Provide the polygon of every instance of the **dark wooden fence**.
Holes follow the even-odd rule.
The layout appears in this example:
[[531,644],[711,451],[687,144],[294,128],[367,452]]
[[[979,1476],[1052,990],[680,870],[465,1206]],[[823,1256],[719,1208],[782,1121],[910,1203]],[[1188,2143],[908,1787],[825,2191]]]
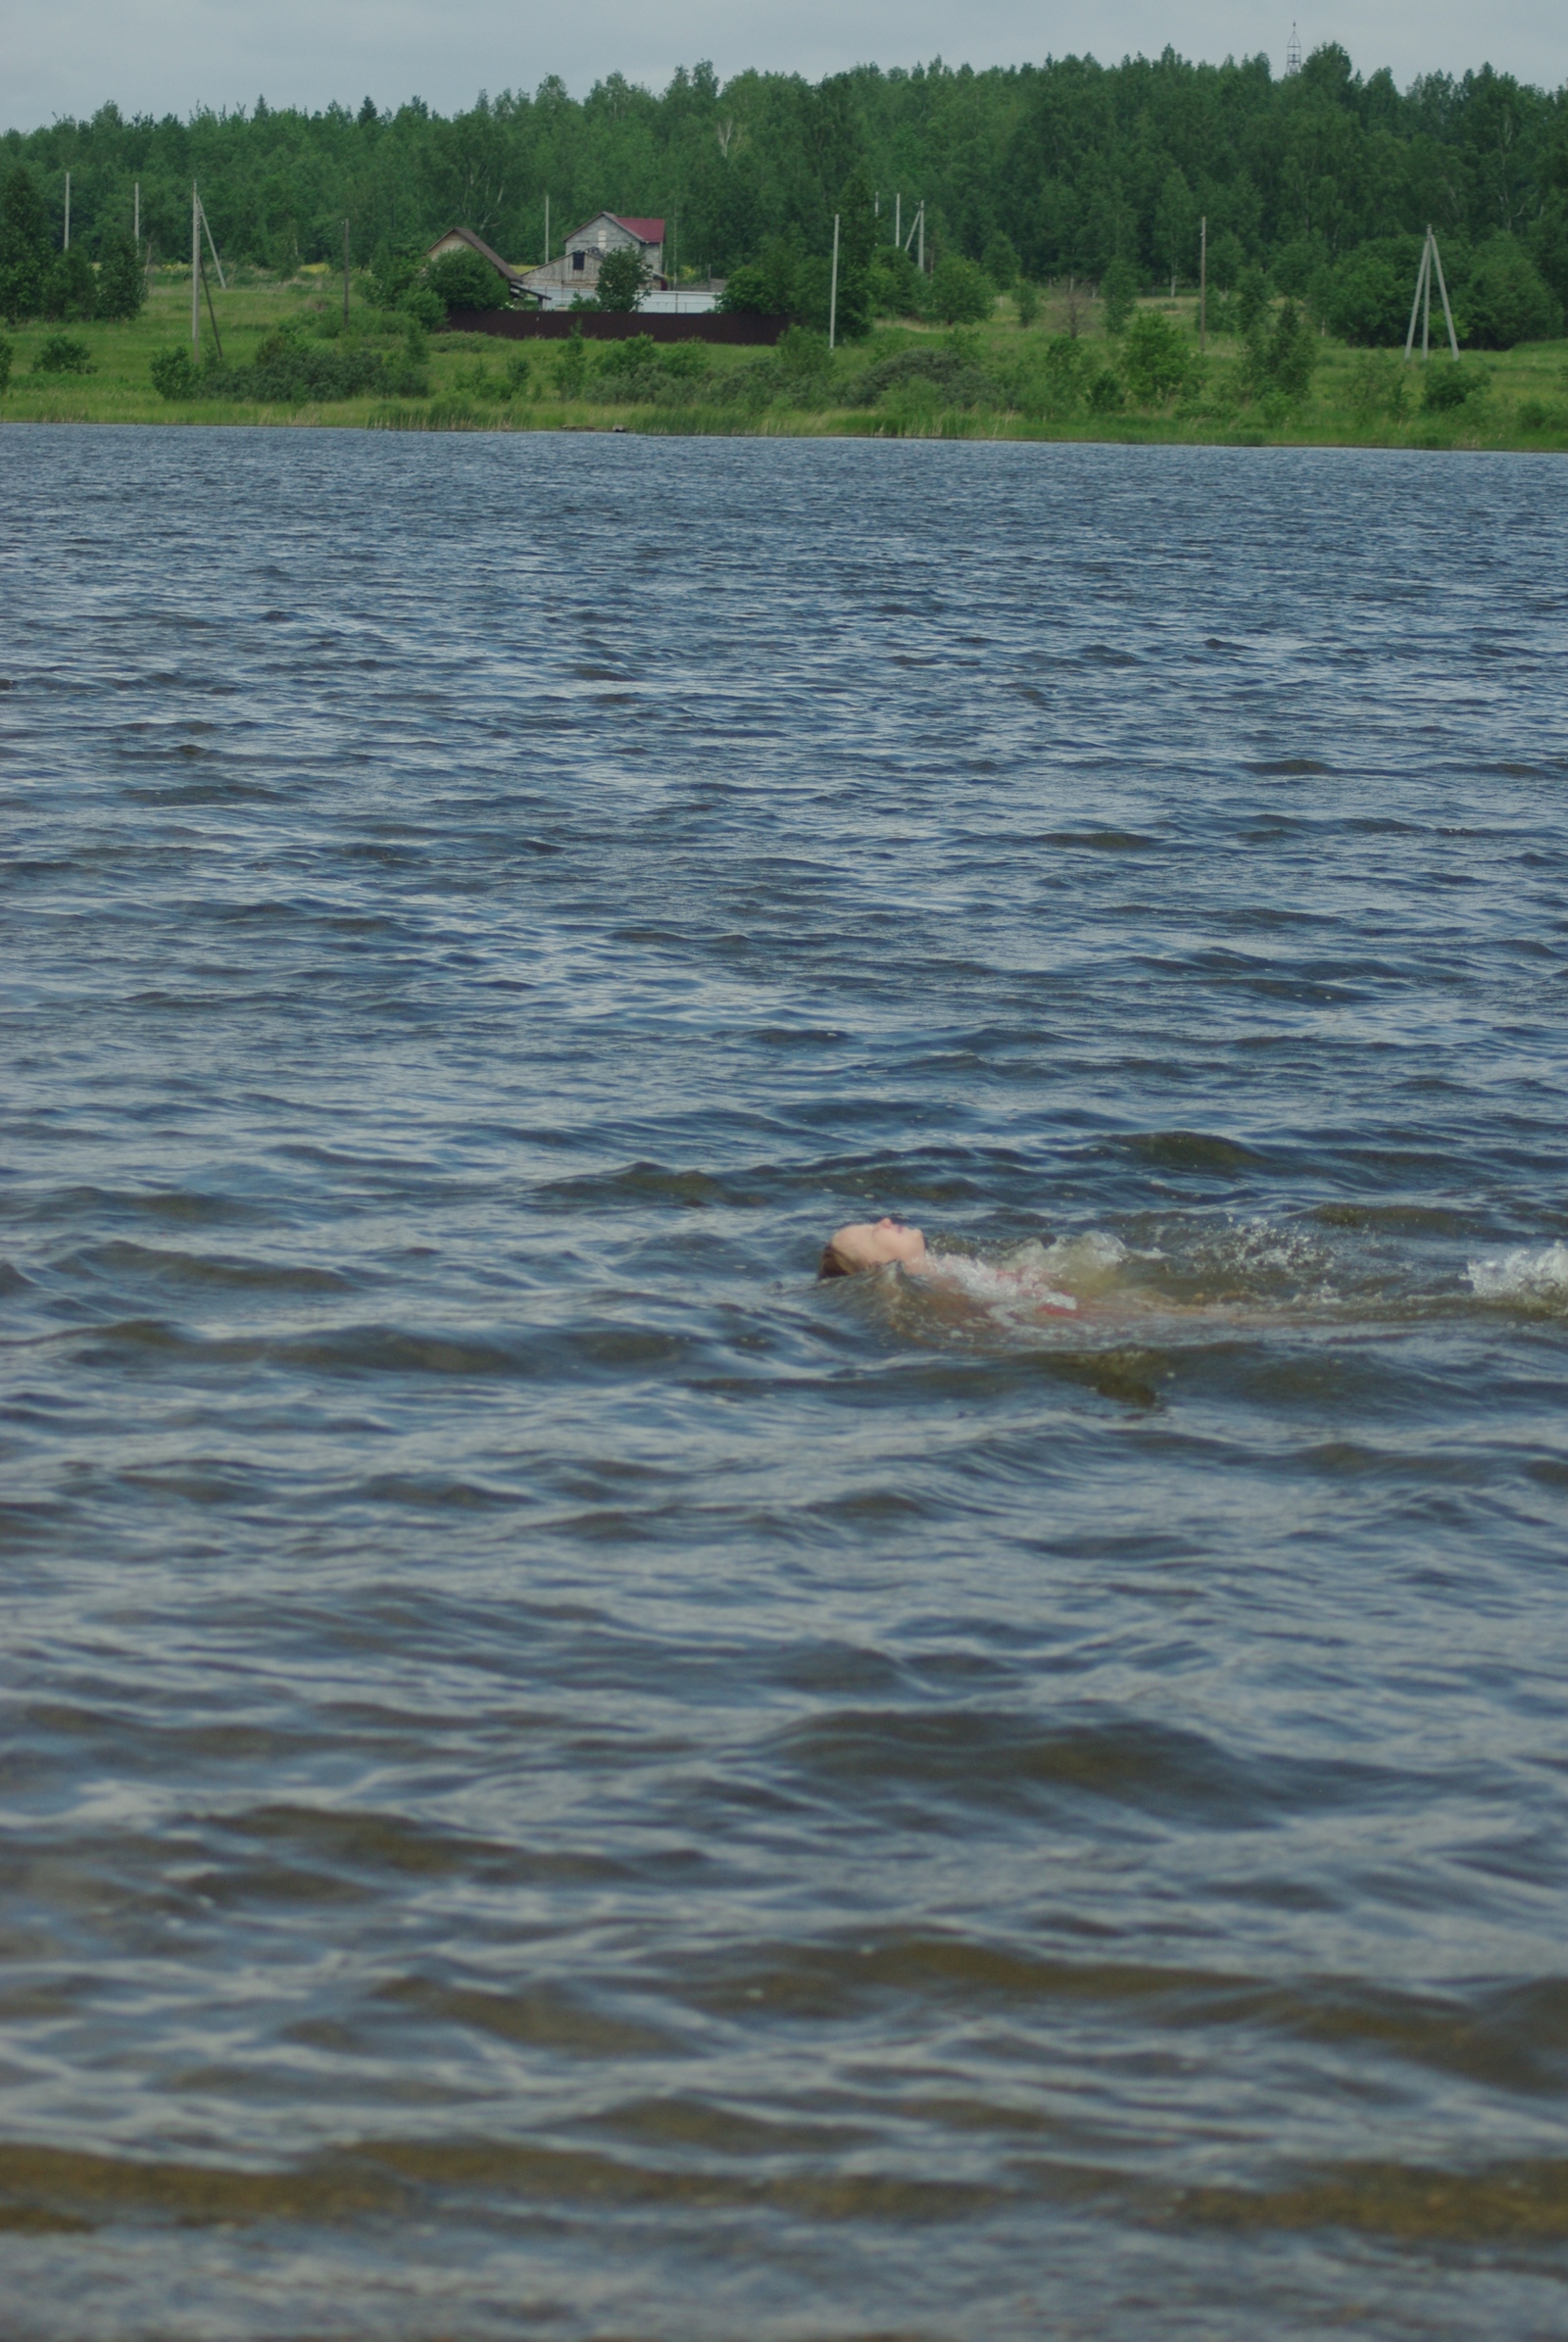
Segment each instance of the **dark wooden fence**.
[[662,343],[697,341],[713,344],[758,346],[776,344],[791,322],[787,317],[741,313],[710,313],[687,316],[571,310],[547,312],[494,311],[455,311],[449,314],[447,329],[514,338],[565,339],[579,329],[584,338],[612,340],[647,335]]

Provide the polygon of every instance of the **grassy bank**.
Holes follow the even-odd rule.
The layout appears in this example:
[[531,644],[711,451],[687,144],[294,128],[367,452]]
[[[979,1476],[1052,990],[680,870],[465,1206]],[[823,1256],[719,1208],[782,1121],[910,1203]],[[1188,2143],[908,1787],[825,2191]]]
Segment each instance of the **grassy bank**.
[[[618,430],[664,434],[912,436],[1200,444],[1401,446],[1568,452],[1568,341],[1465,357],[1460,370],[1475,386],[1456,408],[1435,409],[1421,367],[1321,339],[1309,391],[1298,400],[1250,393],[1241,345],[1214,339],[1184,388],[1162,404],[1095,412],[1086,385],[1117,365],[1119,344],[1079,312],[1084,364],[1068,396],[1048,390],[1047,344],[1067,326],[1065,305],[1046,299],[1038,322],[1023,330],[1004,302],[992,321],[953,337],[938,327],[888,325],[815,371],[789,368],[770,353],[689,344],[633,382],[600,370],[613,345],[596,345],[583,381],[563,380],[563,345],[464,335],[433,335],[425,366],[428,394],[270,405],[201,395],[171,403],[154,390],[149,366],[158,352],[189,345],[189,278],[171,271],[154,284],[146,310],[133,323],[8,328],[14,365],[0,422],[298,425],[400,429]],[[401,348],[397,323],[354,300],[345,345],[340,289],[313,277],[243,280],[216,298],[227,364],[247,366],[264,338],[288,323],[321,346]],[[85,347],[93,370],[84,374],[37,371],[39,353],[61,331]],[[1197,359],[1193,300],[1153,306],[1182,333]]]

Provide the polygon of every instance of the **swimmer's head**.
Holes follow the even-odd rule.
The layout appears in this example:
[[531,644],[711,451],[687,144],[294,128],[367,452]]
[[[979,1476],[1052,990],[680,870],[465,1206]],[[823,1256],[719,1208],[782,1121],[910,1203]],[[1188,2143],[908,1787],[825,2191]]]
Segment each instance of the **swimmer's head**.
[[820,1278],[846,1276],[897,1262],[907,1268],[918,1268],[924,1264],[926,1249],[923,1233],[888,1216],[875,1223],[852,1224],[837,1230],[824,1249],[819,1268]]

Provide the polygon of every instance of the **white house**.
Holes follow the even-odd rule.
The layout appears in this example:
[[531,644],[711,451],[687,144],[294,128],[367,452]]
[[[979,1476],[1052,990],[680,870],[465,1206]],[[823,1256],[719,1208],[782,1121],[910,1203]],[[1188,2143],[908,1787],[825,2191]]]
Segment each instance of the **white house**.
[[629,248],[639,251],[651,270],[653,292],[660,293],[668,287],[662,271],[664,227],[663,219],[622,218],[604,211],[567,236],[563,254],[542,267],[527,271],[522,279],[524,289],[535,294],[546,308],[567,308],[575,298],[595,295],[600,265],[609,251]]

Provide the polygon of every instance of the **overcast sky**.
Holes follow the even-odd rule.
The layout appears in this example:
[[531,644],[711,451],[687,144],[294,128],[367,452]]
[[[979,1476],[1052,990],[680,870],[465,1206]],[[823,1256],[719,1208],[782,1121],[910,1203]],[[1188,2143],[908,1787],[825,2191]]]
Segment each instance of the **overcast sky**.
[[[1264,52],[1281,71],[1291,30],[1293,0],[1263,7],[1254,0],[1120,0],[1028,7],[1017,0],[763,0],[747,10],[710,0],[675,0],[659,10],[615,0],[576,0],[574,7],[520,9],[489,0],[6,0],[0,125],[29,128],[63,116],[88,116],[111,97],[128,114],[248,106],[262,93],[271,105],[396,104],[416,93],[444,113],[468,104],[479,90],[531,89],[554,72],[579,96],[612,70],[660,88],[675,65],[710,58],[724,77],[748,66],[799,72],[810,78],[861,62],[905,66],[936,57],[980,66],[1086,52],[1110,63],[1129,53],[1156,54],[1167,44],[1195,59]],[[1297,0],[1303,50],[1337,39],[1364,73],[1388,64],[1401,85],[1431,69],[1458,73],[1484,62],[1552,88],[1568,79],[1568,9],[1563,0],[1509,0],[1484,11],[1449,0],[1334,0],[1327,8]]]

